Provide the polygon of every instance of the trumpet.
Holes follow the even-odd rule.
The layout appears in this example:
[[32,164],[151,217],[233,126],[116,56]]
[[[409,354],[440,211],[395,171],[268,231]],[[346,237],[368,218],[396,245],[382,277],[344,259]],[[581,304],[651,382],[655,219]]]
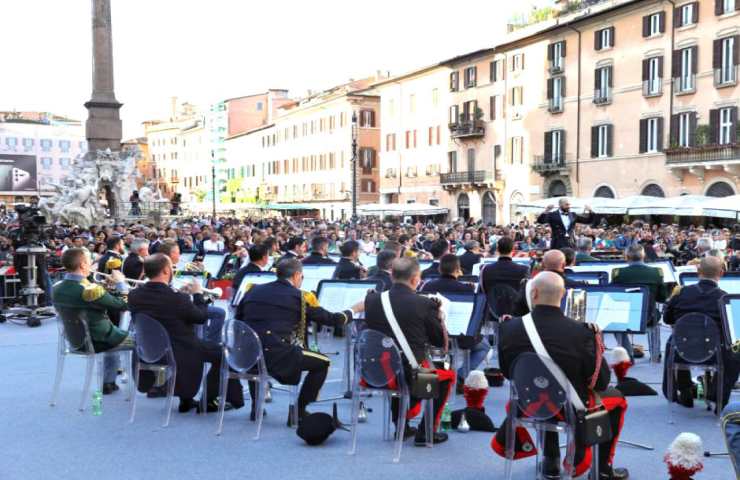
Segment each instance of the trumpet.
[[[95,271],[93,275],[93,281],[100,283],[104,283],[111,280],[112,276],[109,274]],[[146,283],[146,280],[141,280],[125,278],[125,281],[134,287]]]

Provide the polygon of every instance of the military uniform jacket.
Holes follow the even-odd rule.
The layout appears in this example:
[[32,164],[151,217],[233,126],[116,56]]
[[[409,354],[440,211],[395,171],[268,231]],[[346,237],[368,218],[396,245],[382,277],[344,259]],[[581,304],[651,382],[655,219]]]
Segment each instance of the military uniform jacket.
[[683,287],[668,301],[664,313],[663,322],[669,325],[674,325],[678,319],[687,314],[692,313],[701,313],[706,315],[715,320],[721,327],[722,323],[720,300],[722,296],[726,294],[714,281],[706,279],[702,279],[696,284]]
[[366,279],[369,280],[376,281],[381,283],[382,287],[381,291],[386,291],[390,289],[392,285],[392,279],[390,273],[385,271],[379,270],[375,266],[375,272]]
[[425,283],[421,290],[422,293],[435,293],[439,292],[448,293],[473,293],[476,287],[472,284],[459,281],[454,276],[443,275],[441,276],[430,280]]
[[109,250],[98,260],[98,271],[103,273],[110,274],[114,270],[121,270],[123,265],[123,257],[119,253]]
[[346,280],[361,279],[361,268],[348,258],[342,257],[338,263],[332,278]]
[[304,265],[336,265],[336,262],[330,258],[322,256],[320,253],[313,252],[306,257],[301,260]]
[[88,326],[95,351],[104,351],[115,347],[125,339],[127,332],[117,327],[110,321],[109,312],[118,312],[128,309],[125,301],[108,293],[101,285],[91,283],[81,277],[74,275],[67,274],[64,280],[56,283],[53,288],[53,304],[57,306],[83,310],[87,312]]
[[[245,295],[237,310],[236,318],[248,324],[258,335],[262,343],[268,372],[280,382],[295,385],[300,381],[301,372],[300,363],[305,345],[297,344],[296,339],[305,334],[307,322],[315,322],[323,325],[338,326],[346,324],[352,317],[351,311],[332,313],[320,307],[316,298],[312,293],[303,292],[284,280],[278,280],[267,284],[253,286]],[[305,325],[302,320],[302,315],[305,315]],[[298,332],[302,328],[304,332]]]

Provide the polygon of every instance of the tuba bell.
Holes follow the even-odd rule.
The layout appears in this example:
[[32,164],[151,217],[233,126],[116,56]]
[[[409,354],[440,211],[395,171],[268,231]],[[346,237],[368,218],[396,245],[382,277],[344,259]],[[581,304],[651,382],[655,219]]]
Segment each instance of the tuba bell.
[[564,314],[568,317],[579,322],[586,322],[586,306],[587,292],[582,289],[576,289],[572,288],[567,290],[565,308]]

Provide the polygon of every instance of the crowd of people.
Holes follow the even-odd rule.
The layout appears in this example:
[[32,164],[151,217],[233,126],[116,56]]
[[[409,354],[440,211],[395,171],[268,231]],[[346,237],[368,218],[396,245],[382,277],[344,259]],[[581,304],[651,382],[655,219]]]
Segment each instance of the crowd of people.
[[[684,314],[699,311],[721,324],[717,299],[724,293],[716,286],[724,272],[740,270],[740,226],[728,228],[652,223],[642,220],[611,226],[588,210],[576,216],[565,199],[532,222],[526,219],[506,226],[484,225],[470,221],[401,223],[367,219],[357,223],[281,218],[180,219],[161,225],[138,224],[83,228],[56,226],[47,243],[53,257],[59,257],[65,276],[49,295],[54,305],[108,311],[92,320],[91,335],[101,351],[133,340],[118,324],[118,313],[123,309],[158,320],[170,334],[178,368],[175,394],[180,397],[180,413],[199,407],[195,399],[205,362],[212,364],[208,377],[208,411],[216,410],[221,357],[220,334],[227,312],[209,303],[197,282],[181,293],[170,288],[181,252],[195,252],[196,258],[214,252],[229,254],[225,277],[232,279],[234,291],[245,290],[233,316],[251,327],[261,338],[270,375],[282,383],[297,384],[306,371],[297,404],[298,422],[310,415],[309,405],[316,400],[328,372],[330,359],[308,347],[305,332],[311,322],[332,326],[340,336],[353,317],[364,313],[364,324],[403,343],[390,320],[395,317],[416,361],[405,360],[406,378],[412,378],[411,364],[425,362],[425,347],[449,348],[449,341],[440,302],[424,295],[439,292],[485,292],[489,305],[487,319],[501,325],[496,347],[503,376],[511,378],[516,358],[522,353],[535,351],[525,320],[530,317],[551,357],[563,371],[584,404],[594,406],[596,391],[609,415],[613,435],[603,443],[598,460],[602,479],[628,479],[628,471],[612,466],[617,439],[628,404],[621,392],[609,387],[610,367],[602,360],[603,342],[598,328],[568,319],[559,308],[566,289],[581,285],[567,277],[569,267],[584,261],[597,261],[605,254],[625,259],[630,265],[613,272],[619,283],[648,285],[652,304],[649,324],[660,322],[659,304],[666,303],[662,321],[670,325]],[[334,279],[376,279],[380,288],[343,312],[330,312],[321,307],[313,293],[301,290],[304,265],[335,265]],[[675,265],[696,264],[701,282],[670,293],[658,270],[645,265],[646,261],[669,257]],[[434,402],[434,424],[438,427],[442,410],[453,384],[463,387],[466,371],[454,372],[426,363],[439,379],[440,393]],[[492,347],[489,336],[480,332],[459,342],[471,353],[471,369],[481,365]],[[725,388],[716,408],[722,409],[738,377],[739,363],[728,344],[724,346]],[[695,387],[687,374],[679,372],[672,392],[663,391],[682,406],[692,407]],[[548,434],[544,453],[547,478],[559,478],[560,464],[557,436]],[[114,353],[106,357],[104,394],[115,393],[118,363]],[[142,378],[137,388],[151,397],[166,395],[164,385],[154,375]],[[589,448],[582,438],[576,438],[576,474],[588,469]],[[245,405],[237,380],[231,379],[226,393],[230,409]],[[624,334],[616,338],[632,363],[645,354]],[[250,273],[275,271],[276,282],[244,287]],[[414,437],[417,445],[426,444],[423,420],[418,431],[408,425],[396,425],[400,435]],[[526,435],[516,431],[516,459],[534,454]],[[87,279],[95,269],[111,276],[110,292]],[[147,283],[130,291],[126,302],[113,293],[126,293],[125,278],[148,279]],[[503,456],[507,429],[500,428],[491,447]],[[7,235],[0,236],[0,255],[12,256],[13,244]],[[486,265],[472,282],[469,277],[484,257],[497,257],[497,261]],[[434,431],[433,441],[438,444],[448,439],[443,432]],[[364,265],[361,259],[373,254],[376,265]],[[197,336],[194,325],[206,325],[204,335]],[[254,418],[255,385],[249,384]],[[529,266],[513,260],[518,257],[530,258]],[[393,406],[394,422],[399,419],[398,403]],[[418,260],[431,262],[423,270]]]

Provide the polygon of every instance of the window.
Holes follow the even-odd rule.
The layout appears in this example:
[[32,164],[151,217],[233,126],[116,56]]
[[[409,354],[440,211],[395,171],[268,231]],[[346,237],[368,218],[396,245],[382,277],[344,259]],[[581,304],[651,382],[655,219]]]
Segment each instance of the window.
[[738,8],[738,2],[735,0],[715,0],[715,14],[719,16],[736,11]]
[[71,162],[70,158],[59,158],[59,163],[61,167],[66,168],[70,166]]
[[710,111],[710,128],[715,132],[716,143],[723,145],[737,142],[737,133],[736,128],[738,107],[728,107]]
[[595,69],[595,80],[594,103],[597,104],[605,104],[611,102],[611,89],[613,84],[612,73],[613,68],[611,65]]
[[642,36],[646,38],[656,36],[665,32],[665,12],[660,12],[643,17],[643,25]]
[[545,139],[544,162],[563,165],[565,161],[565,157],[564,153],[565,147],[565,130],[554,130],[549,132],[545,132]]
[[259,101],[256,104],[256,110],[258,111],[262,111],[263,109],[263,102]]
[[564,60],[566,52],[566,41],[561,41],[548,45],[548,58],[550,65],[549,69],[551,73],[558,73],[563,71],[564,65]]
[[662,94],[663,61],[663,56],[659,57],[654,57],[643,60],[642,68],[643,94],[646,96],[654,96]]
[[522,70],[524,67],[524,55],[523,53],[519,53],[512,56],[511,67],[511,71],[513,72]]
[[25,150],[27,151],[32,149],[35,143],[34,139],[30,138],[25,138],[22,140],[22,144]]
[[595,31],[594,38],[594,49],[598,51],[609,48],[614,47],[615,33],[615,27],[609,27]]
[[52,165],[52,158],[46,157],[42,157],[40,160],[42,167],[42,169],[46,170],[50,170]]
[[454,71],[450,73],[450,91],[455,92],[459,90],[459,73],[458,71]]
[[490,70],[489,74],[491,83],[504,80],[504,61],[501,59],[492,61],[490,64]]
[[511,137],[511,155],[510,162],[522,164],[523,162],[523,136]]
[[417,146],[417,129],[413,130],[413,147],[416,148]]
[[449,109],[449,123],[450,125],[454,125],[458,123],[460,118],[459,117],[459,106],[457,105],[452,105]]
[[511,88],[511,106],[518,106],[522,105],[523,101],[523,87],[521,86]]
[[640,153],[655,153],[662,150],[663,124],[663,119],[659,117],[640,119]]
[[433,145],[434,129],[433,127],[428,127],[428,146],[429,146]]
[[495,95],[490,97],[490,119],[492,120],[503,119],[503,97],[500,95]]
[[612,148],[613,142],[613,125],[600,125],[592,127],[591,146],[591,158],[604,158],[612,156],[613,152]]
[[365,109],[360,111],[360,127],[365,128],[371,128],[375,127],[375,114],[374,110]]
[[375,182],[373,180],[369,179],[363,179],[362,182],[362,193],[374,193],[376,190]]
[[449,170],[447,170],[451,173],[457,172],[457,152],[455,151],[451,151],[449,152],[448,153],[448,162]]
[[740,58],[740,36],[737,35],[729,37],[715,40],[713,46],[713,67],[715,74],[715,86],[734,85],[737,81],[737,71]]
[[477,101],[473,100],[463,103],[463,110],[462,117],[465,122],[472,122],[475,118],[476,113],[478,109],[477,106]]
[[686,148],[694,146],[695,142],[694,140],[697,121],[697,116],[696,112],[684,112],[684,113],[673,115],[671,125],[671,142],[679,147]]
[[438,88],[434,88],[432,91],[432,106],[434,106],[434,107],[438,106],[439,100],[439,92]]
[[375,156],[375,151],[370,148],[364,148],[360,150],[360,161],[363,174],[372,174],[372,170],[376,167]]
[[441,141],[441,129],[439,125],[437,126],[436,127],[436,144],[439,145],[440,145]]
[[470,88],[475,87],[477,83],[476,79],[477,75],[477,67],[475,66],[468,67],[464,69],[464,78],[465,88]]
[[675,14],[674,21],[677,27],[681,27],[697,23],[698,19],[698,2],[692,2],[678,7],[674,10]]
[[674,51],[673,64],[673,75],[676,84],[675,86],[678,93],[694,92],[695,88],[695,77],[697,70],[697,61],[698,59],[696,46],[693,46]]
[[[52,146],[52,141],[49,139],[41,139],[40,141],[40,145],[42,149],[43,152],[48,152],[51,150]],[[12,147],[15,147],[15,143],[16,139],[14,139],[6,138],[6,145],[11,146],[11,145],[8,140],[13,140]]]
[[549,112],[562,112],[563,108],[563,100],[565,92],[565,77],[560,77],[548,78],[547,91],[549,103]]
[[411,131],[407,130],[405,133],[405,148],[408,149],[410,148],[411,142]]

